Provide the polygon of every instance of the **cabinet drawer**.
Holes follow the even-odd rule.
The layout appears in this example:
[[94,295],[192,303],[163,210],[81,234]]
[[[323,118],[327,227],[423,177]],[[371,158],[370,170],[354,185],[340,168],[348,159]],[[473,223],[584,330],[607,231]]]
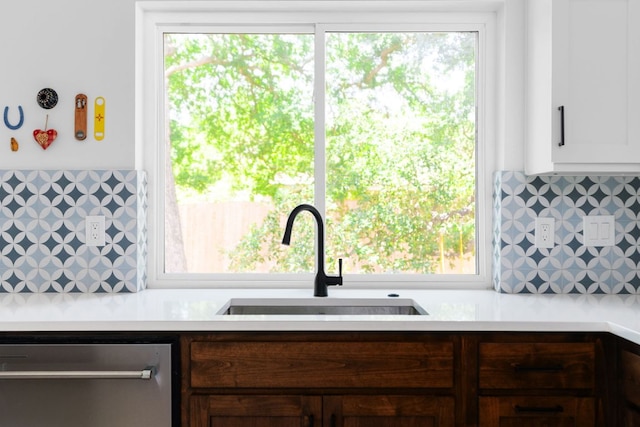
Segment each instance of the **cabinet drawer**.
[[625,350],[621,351],[622,376],[623,378],[623,392],[627,401],[630,402],[640,408],[640,355],[635,354]]
[[591,343],[481,343],[479,351],[479,380],[480,388],[491,389],[593,389],[595,382],[595,345]]
[[195,341],[190,344],[190,381],[192,387],[215,388],[233,387],[238,388],[356,388],[360,387],[433,388],[453,388],[453,343],[448,341],[438,342],[206,342]]
[[508,396],[506,397],[481,397],[479,401],[480,409],[480,426],[487,427],[533,427],[546,426],[569,427],[590,427],[596,425],[596,404],[594,398],[576,397],[554,397],[526,396],[515,397]]

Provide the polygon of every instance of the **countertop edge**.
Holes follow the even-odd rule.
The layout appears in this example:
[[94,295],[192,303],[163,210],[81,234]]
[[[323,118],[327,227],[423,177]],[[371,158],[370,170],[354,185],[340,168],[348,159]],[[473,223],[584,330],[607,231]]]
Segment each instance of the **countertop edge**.
[[0,331],[7,333],[136,332],[144,333],[298,331],[342,331],[501,332],[608,332],[640,345],[640,295],[577,295],[504,294],[489,290],[407,290],[397,289],[375,290],[334,289],[326,300],[356,298],[360,299],[385,298],[399,294],[403,298],[411,298],[430,314],[423,316],[366,316],[343,315],[337,316],[311,316],[269,315],[228,316],[220,314],[233,298],[310,298],[310,291],[306,289],[153,289],[134,294],[0,294]]

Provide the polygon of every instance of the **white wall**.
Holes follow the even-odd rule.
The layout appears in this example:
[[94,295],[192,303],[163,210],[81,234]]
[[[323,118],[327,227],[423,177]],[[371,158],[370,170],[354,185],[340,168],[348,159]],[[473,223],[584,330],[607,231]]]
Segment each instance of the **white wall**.
[[524,95],[525,69],[524,57],[525,41],[525,11],[524,4],[526,0],[504,0],[504,6],[503,13],[499,15],[499,25],[505,36],[500,39],[498,49],[502,56],[499,61],[499,70],[497,95],[498,103],[497,143],[496,160],[494,167],[497,170],[511,170],[520,171],[524,169],[524,131],[525,127],[524,108]]
[[[14,0],[2,2],[0,8],[0,116],[7,105],[10,109],[10,117],[15,115],[17,122],[17,106],[22,104],[26,123],[18,130],[10,131],[0,118],[0,169],[128,169],[134,167],[134,40],[135,0]],[[74,139],[74,98],[77,93],[85,93],[89,98],[88,137],[83,143]],[[93,102],[98,95],[106,99],[105,139],[99,143],[93,137]],[[45,152],[35,141],[32,134],[34,129],[45,127],[45,114],[49,114],[49,127],[58,130],[58,137]],[[44,86],[57,90],[60,99],[58,105],[50,110],[43,110],[36,102],[36,95]],[[12,136],[20,142],[19,152],[11,152],[9,142]]]
[[[0,3],[0,116],[7,105],[12,115],[17,114],[17,106],[22,104],[25,114],[25,125],[17,131],[8,130],[0,119],[0,169],[128,169],[136,166],[135,151],[135,0],[11,0]],[[498,103],[497,138],[498,153],[493,168],[522,170],[522,133],[523,129],[522,98],[523,0],[504,0],[505,6],[499,19],[506,36],[499,44],[500,65],[497,98]],[[85,93],[90,99],[89,136],[83,143],[73,137],[74,98],[77,93]],[[106,138],[100,143],[93,139],[93,101],[98,95],[106,98]],[[47,112],[49,116],[49,127],[58,130],[58,139],[45,152],[33,139],[32,130],[43,127]],[[54,88],[60,96],[59,104],[52,110],[42,110],[35,101],[37,92],[44,87]],[[20,151],[10,152],[9,141],[12,136],[20,142]]]

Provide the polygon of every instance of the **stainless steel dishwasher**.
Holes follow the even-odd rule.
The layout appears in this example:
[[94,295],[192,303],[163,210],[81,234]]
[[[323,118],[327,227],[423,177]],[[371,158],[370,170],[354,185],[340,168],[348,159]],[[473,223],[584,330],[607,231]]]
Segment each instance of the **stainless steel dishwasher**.
[[0,427],[171,427],[177,417],[172,411],[172,397],[176,380],[172,373],[172,343],[126,343],[24,344],[0,344]]

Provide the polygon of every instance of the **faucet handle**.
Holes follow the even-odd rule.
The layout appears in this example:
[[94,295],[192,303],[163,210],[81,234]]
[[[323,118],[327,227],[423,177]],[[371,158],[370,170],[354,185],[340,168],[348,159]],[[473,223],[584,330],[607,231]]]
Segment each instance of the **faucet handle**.
[[343,262],[342,258],[339,258],[338,261],[338,275],[339,281],[338,286],[342,286],[343,282],[343,278],[342,273]]

